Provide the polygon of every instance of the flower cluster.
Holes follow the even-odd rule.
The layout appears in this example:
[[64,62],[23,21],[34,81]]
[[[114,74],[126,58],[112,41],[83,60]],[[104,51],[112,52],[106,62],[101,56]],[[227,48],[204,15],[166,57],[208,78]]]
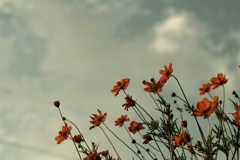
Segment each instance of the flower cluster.
[[[216,77],[210,78],[210,82],[203,84],[199,91],[200,96],[206,94],[210,97],[205,97],[194,105],[191,105],[177,77],[173,75],[173,70],[171,62],[168,66],[164,65],[164,70],[159,71],[161,76],[157,82],[153,77],[149,82],[143,80],[142,83],[146,86],[143,90],[149,93],[156,107],[153,112],[149,111],[151,107],[144,107],[131,98],[133,97],[125,92],[130,84],[130,79],[126,78],[118,81],[111,91],[115,97],[122,91],[125,95],[124,99],[126,102],[122,105],[126,111],[131,112],[132,117],[127,114],[123,114],[115,120],[115,125],[126,130],[122,132],[127,132],[132,143],[127,143],[120,137],[122,133],[118,135],[111,130],[107,125],[107,114],[98,109],[98,114],[92,114],[90,122],[90,130],[94,128],[100,128],[103,132],[115,152],[116,159],[109,154],[109,149],[98,153],[98,146],[93,141],[91,149],[87,141],[74,123],[62,116],[59,100],[53,103],[58,109],[64,123],[62,129],[55,138],[57,144],[61,144],[64,140],[71,139],[81,160],[123,160],[120,155],[116,144],[114,145],[105,130],[109,131],[115,138],[134,154],[132,157],[142,160],[151,159],[155,160],[160,159],[169,159],[173,160],[178,159],[196,159],[213,160],[218,158],[221,151],[225,155],[226,159],[239,160],[240,136],[240,99],[237,93],[233,90],[233,94],[238,100],[238,102],[228,99],[233,103],[235,111],[233,114],[227,114],[225,110],[225,86],[228,81],[225,74],[218,73]],[[180,93],[172,92],[171,97],[175,98],[172,104],[167,102],[163,97],[163,88],[171,77],[175,79],[181,91]],[[222,100],[220,100],[221,94],[212,96],[210,91],[221,87],[223,88]],[[211,116],[214,112],[219,123],[215,123],[212,129],[209,121]],[[79,131],[78,135],[72,136],[72,127],[67,124],[70,123]],[[203,130],[206,126],[200,124],[199,120],[206,122],[207,118],[208,134]],[[187,114],[183,114],[184,110],[189,115],[190,121],[182,118]],[[178,111],[180,118],[177,117],[175,111]],[[164,146],[169,152],[162,151]],[[190,125],[198,129],[191,130]],[[156,118],[152,115],[158,115]],[[177,103],[178,99],[181,103]],[[204,117],[200,119],[197,117]],[[159,114],[153,114],[157,112]]]

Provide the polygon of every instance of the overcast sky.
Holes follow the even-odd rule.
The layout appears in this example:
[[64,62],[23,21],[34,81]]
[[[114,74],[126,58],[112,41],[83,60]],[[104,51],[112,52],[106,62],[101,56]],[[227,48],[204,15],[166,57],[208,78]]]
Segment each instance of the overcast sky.
[[[128,114],[132,120],[139,121],[132,111],[125,111],[121,106],[125,101],[122,91],[116,98],[110,91],[117,81],[127,77],[131,79],[130,85],[127,92],[143,106],[149,109],[149,113],[154,112],[154,104],[147,93],[143,91],[142,79],[148,81],[153,77],[160,79],[159,70],[162,70],[164,65],[173,64],[174,74],[180,81],[192,104],[195,104],[205,96],[199,96],[198,88],[220,73],[226,74],[228,81],[226,88],[227,98],[233,98],[231,90],[239,91],[239,83],[240,79],[238,66],[240,62],[240,29],[239,10],[240,2],[234,1],[214,1],[156,0],[35,0],[0,0],[0,46],[1,50],[0,57],[0,105],[1,109],[0,134],[0,151],[1,159],[8,160],[41,160],[78,159],[73,144],[69,141],[64,141],[61,145],[57,145],[54,139],[63,124],[57,110],[52,103],[56,100],[60,100],[64,116],[75,122],[84,134],[89,142],[92,140],[100,144],[100,151],[110,149],[110,153],[116,157],[107,140],[99,128],[88,130],[91,125],[89,116],[99,109],[108,113],[106,124],[111,128],[115,129],[117,133],[124,134],[123,130],[114,126],[114,121],[122,114]],[[181,95],[175,79],[170,79],[163,89],[163,96],[171,101],[173,100],[169,95],[173,91]],[[222,97],[222,91],[219,87],[215,93]],[[228,103],[227,110],[232,111],[232,105]],[[120,155],[124,147],[119,144]]]

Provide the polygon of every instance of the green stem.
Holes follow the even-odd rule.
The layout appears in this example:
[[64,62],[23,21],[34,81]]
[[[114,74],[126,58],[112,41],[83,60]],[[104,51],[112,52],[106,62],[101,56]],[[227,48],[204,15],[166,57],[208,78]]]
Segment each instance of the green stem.
[[102,128],[103,127],[99,126],[102,130],[105,135],[109,141],[113,148],[119,159],[120,158],[121,159],[119,155],[111,141],[105,132]]
[[123,141],[113,132],[104,124],[106,123],[103,123],[106,128],[119,140],[126,146],[134,153],[138,156],[139,159],[141,159],[141,157],[139,157],[139,155],[131,148]]

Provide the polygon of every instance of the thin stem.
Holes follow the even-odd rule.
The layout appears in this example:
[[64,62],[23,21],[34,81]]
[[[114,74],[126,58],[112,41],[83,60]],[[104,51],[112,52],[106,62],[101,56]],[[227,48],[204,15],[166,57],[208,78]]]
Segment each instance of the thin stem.
[[89,151],[90,151],[90,149],[86,141],[86,140],[83,135],[80,131],[78,127],[71,121],[67,119],[65,120],[67,121],[74,125],[76,129],[77,129],[79,133],[82,137],[83,138],[86,145]]
[[[57,107],[58,109],[64,124],[66,128],[70,134],[71,140],[73,138],[71,133],[68,129],[67,125],[64,120],[64,118],[59,107]],[[74,141],[72,141],[79,156],[80,160],[82,160],[82,159],[79,152],[77,147]]]
[[124,144],[126,145],[124,146],[127,146],[131,151],[137,155],[139,159],[141,159],[141,157],[139,157],[139,155],[131,148],[123,141],[113,132],[104,124],[106,123],[103,123],[106,128],[119,140]]
[[105,135],[109,141],[113,148],[119,159],[120,158],[121,159],[119,155],[111,141],[105,132],[102,128],[103,127],[99,126],[102,130]]

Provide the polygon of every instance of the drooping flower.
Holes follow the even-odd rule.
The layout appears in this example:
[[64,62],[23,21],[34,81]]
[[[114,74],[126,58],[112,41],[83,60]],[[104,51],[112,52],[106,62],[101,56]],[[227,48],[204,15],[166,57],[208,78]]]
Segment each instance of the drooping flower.
[[212,87],[213,86],[215,86],[211,89],[215,89],[222,85],[226,84],[228,80],[227,78],[226,80],[226,76],[221,73],[220,73],[216,76],[218,77],[214,77],[210,79]]
[[124,109],[128,111],[128,108],[134,106],[135,106],[135,101],[131,98],[133,97],[128,95],[125,97],[126,103],[121,106],[125,106],[125,108]]
[[148,144],[150,140],[151,142],[152,138],[150,135],[145,135],[142,137],[146,140],[142,143],[144,144]]
[[168,79],[172,76],[173,69],[172,68],[172,64],[170,63],[168,68],[166,65],[164,66],[165,70],[160,70],[159,72],[162,76],[159,81],[163,82],[161,83],[166,83]]
[[210,92],[211,90],[211,84],[209,83],[205,83],[207,84],[203,84],[202,87],[203,88],[199,88],[200,94],[201,95],[205,94],[206,92]]
[[195,109],[193,114],[191,115],[196,117],[203,116],[204,116],[204,119],[209,118],[214,111],[215,111],[218,106],[216,102],[214,100],[213,102],[208,100],[209,99],[205,98],[203,100],[197,103],[197,109]]
[[99,154],[100,153],[97,153],[96,149],[92,154],[88,154],[86,158],[83,160],[101,160],[101,158]]
[[99,153],[99,154],[103,156],[107,156],[109,153],[109,151],[107,150],[105,151],[103,151]]
[[190,135],[185,131],[183,131],[181,135],[180,133],[180,136],[176,136],[174,137],[175,141],[175,146],[179,147],[184,145],[191,141]]
[[92,116],[89,117],[94,121],[90,121],[90,123],[94,124],[93,125],[90,129],[94,128],[95,126],[99,126],[100,124],[106,120],[107,113],[102,114],[102,113],[98,108],[98,111],[99,115],[95,114],[91,114],[94,116],[90,117]]
[[71,130],[72,130],[72,128],[70,125],[69,128],[67,123],[65,123],[65,126],[62,126],[62,131],[59,131],[58,134],[60,134],[56,137],[55,138],[56,141],[58,141],[57,144],[61,144],[64,140],[67,140]]
[[129,121],[131,119],[127,118],[129,116],[125,115],[121,115],[121,117],[116,120],[118,121],[115,121],[115,126],[123,127],[121,126],[123,126],[125,121]]
[[162,88],[164,85],[164,83],[160,82],[162,81],[159,81],[156,83],[154,78],[152,78],[151,81],[151,83],[146,81],[143,81],[143,84],[147,86],[147,88],[144,88],[144,91],[149,92],[153,92],[155,94],[158,92],[162,92]]
[[80,143],[85,141],[82,136],[83,135],[75,135],[72,140],[77,143]]
[[128,127],[129,131],[133,133],[134,134],[139,131],[143,129],[144,129],[146,128],[142,126],[143,124],[142,123],[138,123],[134,121],[133,120],[130,124],[130,127]]
[[112,93],[116,93],[113,95],[116,96],[119,94],[120,90],[126,90],[128,86],[130,83],[130,79],[126,78],[125,79],[121,79],[123,80],[117,82],[117,83],[113,88],[111,91]]

